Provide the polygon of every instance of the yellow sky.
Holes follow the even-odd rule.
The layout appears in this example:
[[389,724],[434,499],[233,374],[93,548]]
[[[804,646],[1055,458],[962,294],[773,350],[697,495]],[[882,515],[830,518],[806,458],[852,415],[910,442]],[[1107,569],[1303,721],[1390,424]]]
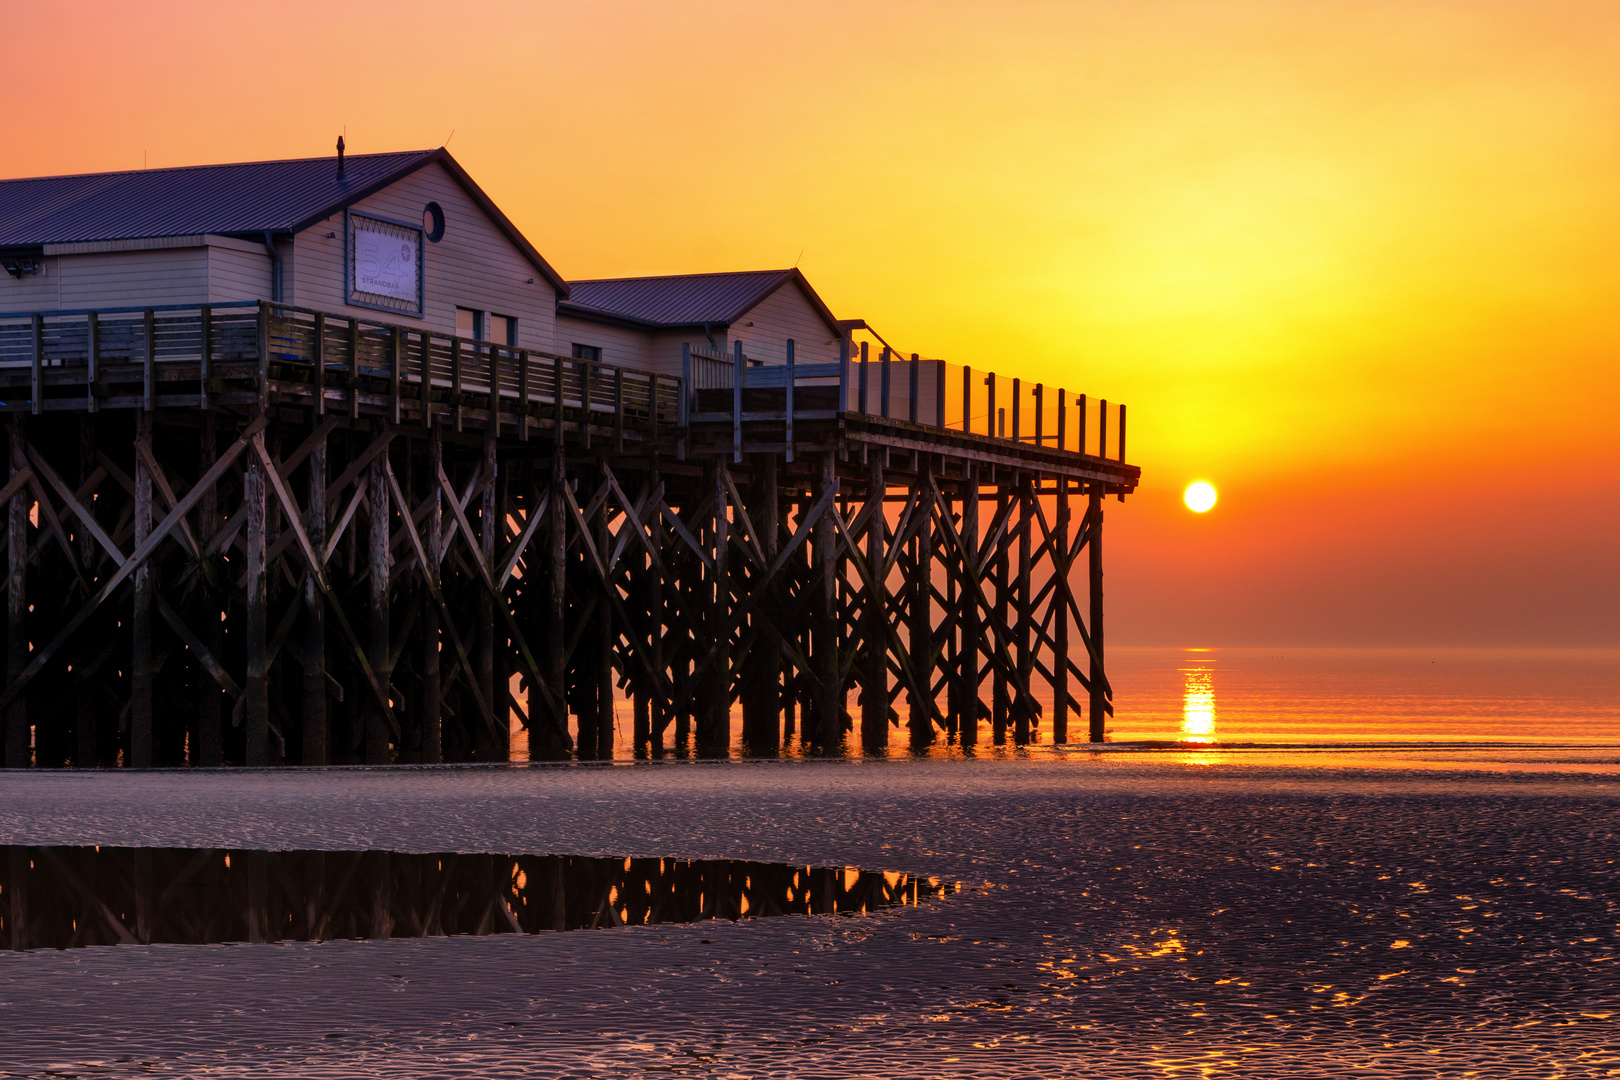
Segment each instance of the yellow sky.
[[[798,262],[839,315],[870,319],[891,342],[1130,404],[1132,457],[1146,468],[1146,488],[1110,515],[1122,634],[1174,641],[1189,634],[1260,636],[1294,618],[1311,588],[1357,597],[1392,578],[1367,565],[1355,536],[1397,535],[1418,545],[1401,556],[1400,574],[1419,566],[1471,566],[1454,581],[1458,595],[1490,597],[1508,566],[1490,560],[1475,512],[1482,502],[1508,517],[1526,494],[1556,502],[1524,542],[1523,561],[1588,565],[1571,553],[1620,541],[1592,505],[1620,498],[1620,5],[1609,2],[497,3],[65,4],[16,16],[0,38],[0,65],[9,73],[2,172],[6,176],[326,154],[340,129],[355,152],[441,145],[450,149],[566,277],[771,267]],[[1467,618],[1434,600],[1420,638],[1620,641],[1620,577],[1602,570],[1504,597]],[[1299,585],[1284,589],[1254,556],[1297,522]],[[1222,486],[1219,520],[1196,524],[1177,508],[1179,492],[1193,478]],[[1233,588],[1259,606],[1258,630],[1226,621]],[[1300,640],[1345,638],[1330,617],[1298,623]]]

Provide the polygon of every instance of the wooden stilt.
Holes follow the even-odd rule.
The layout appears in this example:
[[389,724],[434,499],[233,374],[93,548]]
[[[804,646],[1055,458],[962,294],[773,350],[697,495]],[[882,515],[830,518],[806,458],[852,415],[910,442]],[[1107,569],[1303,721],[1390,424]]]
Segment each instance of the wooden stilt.
[[1102,508],[1103,493],[1099,485],[1092,485],[1089,490],[1089,538],[1087,542],[1089,550],[1090,637],[1093,648],[1089,672],[1090,694],[1090,741],[1096,743],[1104,742],[1106,730],[1107,698],[1105,688],[1106,683],[1103,666],[1099,661],[1103,655],[1104,628],[1103,615],[1103,570],[1101,541],[1103,513]]
[[[29,663],[27,584],[29,497],[25,492],[11,497],[8,504],[8,545],[9,573],[7,589],[7,682],[15,682]],[[26,695],[18,695],[8,707],[5,720],[4,765],[9,768],[22,768],[31,764],[29,723]],[[14,415],[9,424],[10,477],[15,478],[26,468],[25,441],[20,418]]]
[[[607,602],[598,603],[596,620],[597,646],[595,685],[597,720],[596,758],[600,760],[612,760],[615,740],[614,721],[614,672],[613,661],[616,643],[613,622],[613,609]],[[611,536],[609,528],[609,514],[606,499],[597,513],[597,543],[599,552],[608,550]]]
[[246,672],[243,707],[245,744],[244,763],[251,767],[268,765],[269,713],[268,688],[266,550],[265,535],[266,513],[266,481],[263,464],[257,454],[249,454],[245,468],[244,484],[246,561],[244,580],[246,614],[244,632],[246,655]]
[[[387,477],[387,450],[369,465],[367,498],[370,506],[370,523],[368,548],[371,633],[366,648],[373,676],[385,693],[389,694],[390,674],[388,661],[391,644],[391,625],[389,596],[390,572],[391,497]],[[389,717],[382,702],[368,700],[365,713],[364,753],[367,764],[389,764],[393,759],[390,746]]]
[[[303,599],[304,611],[301,757],[305,765],[325,765],[329,763],[325,623],[325,599],[313,574],[305,574]],[[316,551],[324,553],[326,542],[327,450],[326,435],[320,435],[307,460],[308,480],[304,529]]]
[[[992,554],[994,586],[994,610],[990,616],[1005,633],[1011,629],[1009,614],[1010,600],[1008,537],[1009,530],[1004,525],[995,540],[995,549]],[[1002,666],[994,665],[992,676],[992,741],[994,745],[1003,745],[1006,739],[1009,716],[1009,696],[1006,672]],[[996,493],[996,522],[1005,522],[1008,512],[1009,494],[1006,482],[998,478]]]
[[[931,517],[925,515],[923,525],[911,542],[912,564],[908,582],[910,623],[908,635],[908,651],[923,691],[931,691],[934,665],[930,660],[934,646],[932,579],[933,558]],[[935,740],[932,701],[918,696],[915,689],[910,694],[908,724],[911,748],[924,749]],[[925,464],[914,482],[914,494],[919,505],[931,488],[929,467]],[[914,388],[917,382],[917,361],[912,361]],[[914,392],[912,409],[916,411]]]
[[[154,763],[153,698],[153,605],[155,565],[153,559],[147,558],[135,569],[133,588],[131,686],[129,742],[129,763],[135,767],[149,767]],[[146,453],[136,453],[135,458],[135,506],[134,519],[135,542],[138,548],[152,532],[152,478]],[[136,442],[150,448],[151,439],[151,413],[143,409],[136,412]]]
[[1031,476],[1024,472],[1017,479],[1018,519],[1018,572],[1014,597],[1016,612],[1014,619],[1017,672],[1020,684],[1013,702],[1015,745],[1026,746],[1031,742],[1035,717],[1031,715],[1031,695],[1025,691],[1030,686],[1033,669],[1033,612],[1031,608],[1032,547],[1031,542],[1035,516]]
[[[441,637],[440,612],[437,603],[424,603],[422,614],[422,668],[423,692],[420,707],[420,722],[423,761],[434,764],[443,762],[441,655]],[[428,563],[423,569],[424,579],[429,582],[429,592],[437,589],[443,554],[443,515],[440,486],[432,480],[442,472],[442,428],[434,423],[429,432],[427,471],[429,478],[427,499],[429,507],[425,521]],[[536,704],[538,687],[530,687],[529,706],[532,715]]]
[[[963,560],[959,563],[961,627],[960,677],[963,697],[961,711],[958,717],[958,731],[960,746],[975,746],[978,741],[978,721],[982,706],[980,701],[981,643],[983,639],[983,623],[972,581],[979,569]],[[962,535],[970,552],[978,552],[980,545],[980,494],[977,463],[968,462],[962,509]]]
[[705,591],[711,604],[706,620],[711,640],[720,649],[707,672],[707,689],[698,711],[697,752],[700,756],[725,756],[729,747],[730,694],[730,673],[732,658],[728,630],[730,607],[730,573],[729,569],[730,523],[728,515],[727,466],[723,458],[716,458],[713,474],[714,509],[712,540],[713,565],[712,588]]
[[[567,482],[560,421],[552,461],[552,491],[549,503],[550,531],[547,553],[549,590],[546,633],[547,666],[544,671],[551,681],[546,696],[558,727],[567,730],[566,696],[566,623],[567,507],[563,489]],[[530,745],[531,759],[542,760],[552,756],[553,751],[535,737],[540,725],[531,724]],[[557,398],[561,401],[560,379]],[[556,365],[561,372],[561,360]]]
[[[1053,628],[1054,657],[1051,668],[1054,703],[1052,726],[1052,739],[1055,744],[1067,744],[1070,694],[1069,685],[1069,629],[1072,588],[1068,568],[1063,564],[1068,552],[1070,519],[1069,480],[1060,477],[1057,482],[1056,517],[1054,528],[1054,542],[1053,571],[1057,578],[1050,603],[1055,605]],[[1064,424],[1062,398],[1060,393],[1059,440],[1061,445]]]
[[[506,747],[510,722],[505,692],[497,693],[495,670],[496,635],[494,597],[484,588],[477,592],[477,620],[473,661],[485,700],[493,703],[495,724],[493,731],[488,725],[479,725],[478,758],[483,761],[507,760]],[[484,485],[480,501],[478,558],[485,573],[493,566],[496,540],[500,529],[496,511],[497,477],[496,426],[492,418],[485,428],[482,450],[481,473]]]
[[[862,746],[867,752],[887,747],[889,722],[888,621],[886,577],[885,571],[887,523],[883,508],[886,483],[881,454],[874,452],[869,457],[867,498],[871,507],[868,520],[866,562],[871,585],[866,589],[863,628],[865,659],[862,681]],[[882,364],[882,408],[887,415],[889,403],[889,350],[885,347]]]
[[[214,676],[206,670],[199,670],[196,675],[198,692],[197,737],[193,763],[206,767],[217,767],[224,764],[222,717],[222,690]],[[205,574],[200,594],[199,610],[202,641],[216,659],[223,653],[224,623],[221,618],[223,599],[211,585]],[[218,483],[211,483],[204,492],[198,504],[199,542],[209,548],[220,526]],[[200,472],[206,474],[217,458],[217,417],[211,410],[203,415],[200,440]],[[217,556],[205,555],[207,559],[214,560]]]
[[[843,730],[843,687],[839,674],[837,592],[838,558],[835,551],[836,539],[833,520],[827,515],[837,510],[830,508],[816,524],[812,571],[812,589],[816,596],[816,631],[812,657],[817,669],[817,691],[814,744],[824,753],[834,752],[841,743]],[[837,490],[836,457],[830,453],[822,455],[818,502]],[[865,372],[863,343],[863,377]]]
[[[751,752],[757,756],[774,755],[778,749],[782,706],[782,637],[777,625],[780,614],[781,589],[772,583],[763,627],[750,668],[753,674],[754,692],[751,697],[754,715],[747,734]],[[776,456],[759,454],[755,473],[758,481],[756,489],[759,515],[757,522],[762,535],[764,552],[769,565],[774,565],[780,551],[781,541],[779,517],[780,507]]]

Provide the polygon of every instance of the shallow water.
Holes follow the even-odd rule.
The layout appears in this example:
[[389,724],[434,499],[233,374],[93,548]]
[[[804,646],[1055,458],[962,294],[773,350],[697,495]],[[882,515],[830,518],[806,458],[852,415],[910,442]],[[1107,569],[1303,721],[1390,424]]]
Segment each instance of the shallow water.
[[220,946],[127,946],[0,955],[0,1067],[16,1075],[425,1076],[984,1076],[1369,1075],[1602,1076],[1620,1069],[1620,891],[1615,885],[1620,782],[1592,775],[1181,765],[1170,759],[1106,754],[1065,759],[686,763],[515,768],[0,776],[0,842],[531,853],[568,849],[602,857],[730,858],[871,867],[964,882],[962,893],[880,913],[615,928],[590,933]]
[[[1479,768],[1558,771],[1569,768],[1620,774],[1620,649],[1244,649],[1115,647],[1108,653],[1117,714],[1107,722],[1105,752],[1162,755],[1190,763],[1220,760],[1343,767],[1472,769]],[[1092,751],[1084,718],[1069,717],[1069,743],[1052,744],[1051,702],[1047,698],[1032,747],[994,746],[988,723],[980,723],[979,744],[965,750],[944,740],[922,752],[910,750],[905,729],[891,726],[886,756],[937,758],[1071,756]],[[621,700],[616,709],[615,759],[632,760],[631,704]],[[743,742],[740,705],[732,713],[732,757],[759,756]],[[526,757],[526,737],[520,728],[513,733],[514,758]],[[809,749],[795,738],[780,753],[803,757]],[[861,754],[857,735],[849,735],[843,753]]]

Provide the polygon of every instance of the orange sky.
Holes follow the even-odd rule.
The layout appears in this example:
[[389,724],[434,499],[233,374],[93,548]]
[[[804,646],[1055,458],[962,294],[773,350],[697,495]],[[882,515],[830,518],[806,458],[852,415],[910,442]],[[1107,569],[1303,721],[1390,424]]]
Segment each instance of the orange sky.
[[[1146,469],[1142,495],[1108,512],[1110,639],[1119,643],[1620,643],[1620,251],[1620,6],[1609,1],[1131,0],[1055,3],[342,3],[318,3],[65,3],[9,12],[0,50],[7,86],[1,176],[326,154],[341,129],[354,151],[449,147],[566,277],[800,265],[839,315],[866,317],[902,347],[1130,403],[1132,458]],[[1194,478],[1215,482],[1223,500],[1202,519],[1179,508],[1179,491]]]

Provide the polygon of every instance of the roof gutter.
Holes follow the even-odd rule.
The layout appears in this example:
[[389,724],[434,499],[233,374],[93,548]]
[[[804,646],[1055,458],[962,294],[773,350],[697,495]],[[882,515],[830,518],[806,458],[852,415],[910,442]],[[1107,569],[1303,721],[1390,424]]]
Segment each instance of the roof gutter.
[[263,242],[271,260],[272,266],[272,301],[276,303],[284,303],[283,292],[283,260],[274,243],[274,234],[267,229],[263,234]]

